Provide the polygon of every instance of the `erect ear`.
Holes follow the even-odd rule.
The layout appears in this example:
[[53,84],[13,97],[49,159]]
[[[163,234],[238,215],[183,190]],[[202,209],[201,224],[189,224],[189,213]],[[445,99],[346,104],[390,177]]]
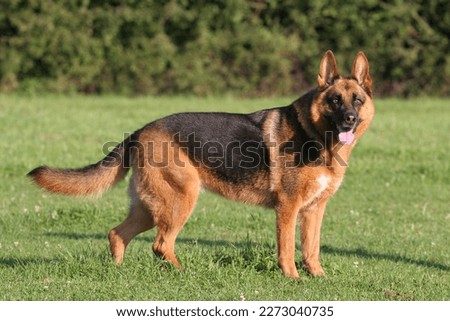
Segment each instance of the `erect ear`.
[[352,79],[353,78],[357,81],[359,85],[365,89],[369,95],[371,95],[372,81],[369,72],[369,64],[367,59],[364,53],[361,50],[356,56],[353,65],[351,75]]
[[320,65],[317,81],[319,87],[325,87],[330,85],[333,84],[334,80],[339,77],[339,76],[334,55],[331,50],[328,50],[323,57],[321,62]]

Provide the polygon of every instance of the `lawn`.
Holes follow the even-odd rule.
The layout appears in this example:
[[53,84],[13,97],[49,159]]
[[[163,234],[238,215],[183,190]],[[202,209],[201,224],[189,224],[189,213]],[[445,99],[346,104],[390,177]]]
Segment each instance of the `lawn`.
[[154,257],[150,246],[156,231],[145,232],[130,244],[123,266],[115,267],[109,254],[107,232],[125,217],[128,204],[125,181],[99,199],[75,199],[47,194],[33,186],[24,175],[31,169],[42,164],[61,167],[77,167],[95,162],[102,157],[102,146],[108,142],[122,140],[124,135],[159,117],[179,111],[214,111],[247,112],[290,103],[288,98],[255,99],[219,98],[148,97],[134,98],[118,97],[4,96],[0,97],[0,125],[2,129],[0,175],[0,300],[239,300],[243,297],[251,300],[450,300],[450,233],[450,136],[450,99],[376,100],[377,113],[372,126],[354,151],[347,175],[341,188],[328,205],[322,232],[322,262],[327,277],[314,278],[301,271],[301,281],[284,278],[276,264],[275,217],[271,210],[235,203],[206,192],[201,195],[195,211],[177,240],[177,254],[186,271],[181,272]]

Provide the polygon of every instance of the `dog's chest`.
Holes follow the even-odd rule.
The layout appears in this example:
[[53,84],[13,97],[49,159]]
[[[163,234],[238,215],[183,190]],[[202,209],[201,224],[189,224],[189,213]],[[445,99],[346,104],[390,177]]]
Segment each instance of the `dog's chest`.
[[323,173],[318,175],[313,179],[309,179],[304,189],[303,202],[303,208],[309,207],[317,202],[318,200],[331,197],[336,191],[339,187],[342,181],[342,176],[337,177],[327,173]]

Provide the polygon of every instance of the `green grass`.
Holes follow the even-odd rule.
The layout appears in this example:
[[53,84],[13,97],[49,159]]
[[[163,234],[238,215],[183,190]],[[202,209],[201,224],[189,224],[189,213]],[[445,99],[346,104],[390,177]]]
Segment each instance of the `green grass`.
[[313,278],[301,271],[302,279],[297,281],[283,277],[276,265],[274,213],[269,210],[231,202],[209,193],[202,193],[194,213],[177,240],[177,253],[186,270],[181,272],[153,256],[150,246],[156,231],[144,233],[130,244],[123,267],[115,267],[109,255],[107,235],[110,228],[121,222],[127,211],[126,181],[121,183],[99,200],[74,199],[46,194],[31,184],[24,175],[31,169],[40,164],[63,167],[76,167],[97,161],[102,155],[102,145],[109,141],[121,141],[124,135],[161,116],[180,111],[222,111],[245,112],[290,103],[287,98],[250,100],[230,98],[181,98],[67,97],[54,96],[34,97],[0,96],[1,159],[0,170],[0,300],[239,300],[241,294],[248,300],[450,300],[449,288],[450,174],[449,165],[450,99],[380,100],[376,101],[377,113],[372,126],[354,151],[343,186],[329,203],[322,233],[322,261],[327,277]]

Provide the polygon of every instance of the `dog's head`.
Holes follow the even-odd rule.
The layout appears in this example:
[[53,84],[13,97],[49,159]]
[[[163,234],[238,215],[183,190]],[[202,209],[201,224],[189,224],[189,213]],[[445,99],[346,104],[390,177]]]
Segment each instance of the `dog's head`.
[[334,136],[343,144],[351,144],[362,135],[369,125],[374,114],[374,107],[372,99],[372,81],[370,77],[368,60],[363,52],[359,52],[355,57],[350,77],[343,77],[339,75],[337,68],[335,57],[331,51],[327,51],[321,61],[318,78],[318,94],[313,105],[312,114],[313,121],[319,126],[321,131],[332,131]]

